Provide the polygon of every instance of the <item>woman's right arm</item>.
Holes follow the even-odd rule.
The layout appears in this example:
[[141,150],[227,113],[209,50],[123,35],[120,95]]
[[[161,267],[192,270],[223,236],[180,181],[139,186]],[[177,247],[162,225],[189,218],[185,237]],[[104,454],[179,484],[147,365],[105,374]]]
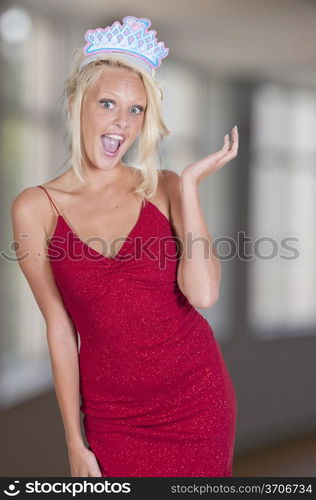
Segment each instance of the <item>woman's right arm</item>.
[[46,241],[45,220],[52,216],[47,215],[47,202],[43,197],[43,193],[39,188],[31,187],[24,190],[16,197],[11,206],[11,213],[17,260],[29,284],[36,301],[45,319],[48,344],[55,390],[57,399],[63,422],[72,477],[102,477],[95,455],[85,446],[80,427],[79,374],[78,351],[78,341],[77,332],[72,320],[66,310],[54,278],[47,252]]

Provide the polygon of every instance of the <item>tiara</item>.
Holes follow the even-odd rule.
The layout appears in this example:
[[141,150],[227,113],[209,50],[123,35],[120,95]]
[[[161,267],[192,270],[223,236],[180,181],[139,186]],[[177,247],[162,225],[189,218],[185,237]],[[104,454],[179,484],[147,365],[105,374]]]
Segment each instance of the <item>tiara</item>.
[[160,66],[161,60],[168,55],[169,49],[165,47],[164,42],[158,42],[156,38],[156,30],[147,31],[151,25],[151,21],[146,18],[139,18],[131,16],[124,17],[122,26],[118,21],[103,29],[99,28],[92,30],[88,30],[85,34],[86,45],[84,46],[83,51],[87,58],[81,63],[80,68],[81,69],[92,61],[102,58],[102,54],[115,54],[119,53],[123,56],[130,58],[140,63],[153,74],[155,69]]

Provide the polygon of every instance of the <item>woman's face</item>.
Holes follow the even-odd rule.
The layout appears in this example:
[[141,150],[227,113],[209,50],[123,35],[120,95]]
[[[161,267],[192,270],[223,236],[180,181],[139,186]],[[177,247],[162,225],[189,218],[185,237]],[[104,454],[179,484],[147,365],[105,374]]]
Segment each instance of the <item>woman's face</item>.
[[103,169],[111,168],[118,164],[123,156],[138,136],[142,128],[147,101],[145,88],[139,76],[128,69],[118,68],[104,68],[99,79],[93,85],[88,88],[83,97],[81,118],[82,122],[82,134],[83,150],[91,165]]

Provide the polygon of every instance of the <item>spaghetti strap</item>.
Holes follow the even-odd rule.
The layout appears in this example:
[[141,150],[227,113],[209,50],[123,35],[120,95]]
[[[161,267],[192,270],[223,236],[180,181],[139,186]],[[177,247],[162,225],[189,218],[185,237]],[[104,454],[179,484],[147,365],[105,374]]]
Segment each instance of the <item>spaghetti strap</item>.
[[51,197],[47,191],[43,186],[39,185],[36,187],[39,187],[43,189],[52,203],[56,210],[59,216],[60,215],[61,215],[56,206],[54,202]]

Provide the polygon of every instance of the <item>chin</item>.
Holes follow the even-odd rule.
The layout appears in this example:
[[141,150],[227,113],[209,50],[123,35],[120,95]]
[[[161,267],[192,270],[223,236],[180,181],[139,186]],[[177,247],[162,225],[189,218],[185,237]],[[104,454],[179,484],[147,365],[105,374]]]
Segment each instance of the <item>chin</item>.
[[94,164],[96,167],[104,170],[113,168],[117,165],[121,163],[122,159],[122,158],[121,154],[120,156],[112,157],[106,157],[98,158],[98,159]]

